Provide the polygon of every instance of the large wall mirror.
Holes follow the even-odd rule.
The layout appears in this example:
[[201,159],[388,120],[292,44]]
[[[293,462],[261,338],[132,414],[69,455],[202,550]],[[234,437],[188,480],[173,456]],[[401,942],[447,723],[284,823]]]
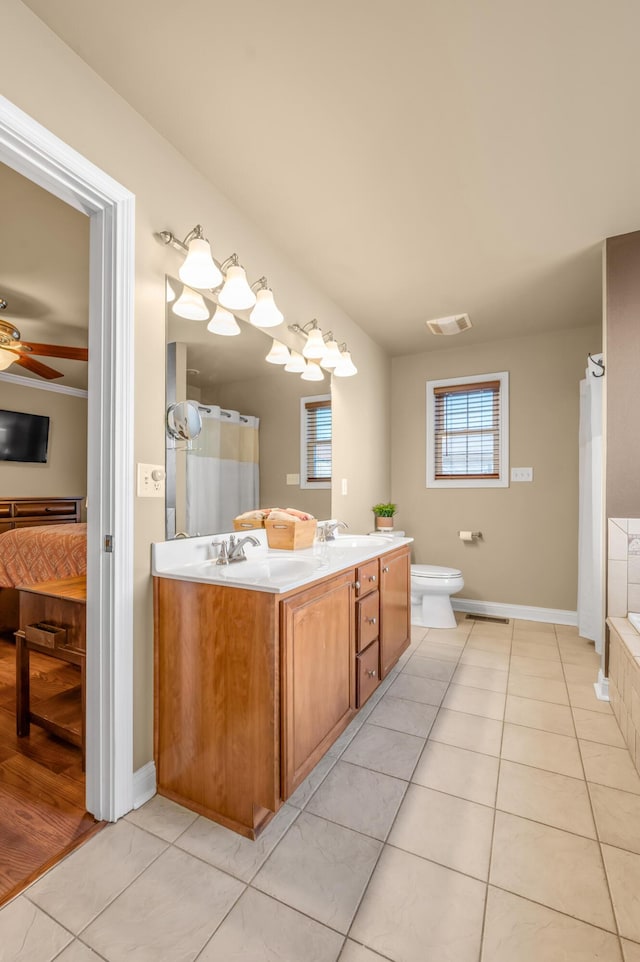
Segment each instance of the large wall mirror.
[[264,360],[281,328],[262,330],[237,317],[240,333],[232,337],[209,332],[207,319],[214,314],[216,303],[203,297],[209,316],[202,320],[188,320],[175,314],[173,307],[184,290],[180,281],[167,277],[166,339],[167,343],[167,407],[187,399],[197,405],[202,419],[202,432],[192,441],[167,437],[167,479],[166,534],[169,539],[181,531],[191,536],[232,530],[232,520],[239,512],[259,507],[292,507],[308,511],[318,518],[331,517],[331,485],[308,488],[300,486],[301,454],[301,398],[330,394],[330,375],[322,382],[309,382]]

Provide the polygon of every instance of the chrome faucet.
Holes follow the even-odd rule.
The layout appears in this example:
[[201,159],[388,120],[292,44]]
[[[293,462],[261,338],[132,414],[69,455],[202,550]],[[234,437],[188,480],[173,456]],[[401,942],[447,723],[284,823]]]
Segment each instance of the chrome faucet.
[[260,543],[255,537],[248,535],[238,540],[233,533],[227,541],[223,540],[213,541],[212,546],[216,554],[216,565],[225,565],[246,560],[248,560],[244,552],[244,546],[248,543],[258,547]]
[[322,522],[318,527],[318,540],[321,542],[326,542],[335,540],[335,535],[336,529],[340,527],[347,529],[349,524],[339,520]]

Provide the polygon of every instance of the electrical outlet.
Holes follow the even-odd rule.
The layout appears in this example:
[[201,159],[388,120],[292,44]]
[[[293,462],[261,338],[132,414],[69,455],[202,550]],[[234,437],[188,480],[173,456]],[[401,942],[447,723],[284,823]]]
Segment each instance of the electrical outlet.
[[520,467],[518,468],[511,468],[511,482],[533,482],[533,467]]
[[291,473],[286,475],[286,485],[299,485],[300,481],[300,474]]
[[166,473],[163,465],[159,465],[138,463],[137,468],[137,496],[143,498],[164,498],[165,494],[165,483]]

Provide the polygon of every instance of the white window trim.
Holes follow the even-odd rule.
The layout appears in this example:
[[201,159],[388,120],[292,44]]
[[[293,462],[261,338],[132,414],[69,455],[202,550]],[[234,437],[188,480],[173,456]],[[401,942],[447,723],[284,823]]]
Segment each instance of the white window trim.
[[[427,461],[426,488],[492,488],[509,486],[509,372],[498,372],[446,379],[426,381],[426,441]],[[496,380],[500,381],[500,477],[496,479],[435,479],[435,434],[433,430],[435,419],[435,388],[476,383]]]
[[[327,401],[331,402],[331,394],[325,394],[321,395],[300,397],[300,488],[305,489],[332,489],[332,481],[320,482],[308,482],[306,479],[306,473],[307,423],[305,405],[308,402]],[[332,445],[333,443],[333,430],[332,432]]]

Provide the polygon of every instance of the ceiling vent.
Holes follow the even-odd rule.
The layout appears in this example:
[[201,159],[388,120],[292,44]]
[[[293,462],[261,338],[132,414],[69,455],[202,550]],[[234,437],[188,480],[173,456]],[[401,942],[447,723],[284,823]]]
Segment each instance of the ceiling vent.
[[467,313],[440,318],[425,322],[431,333],[437,335],[453,335],[461,333],[471,328],[472,324]]

